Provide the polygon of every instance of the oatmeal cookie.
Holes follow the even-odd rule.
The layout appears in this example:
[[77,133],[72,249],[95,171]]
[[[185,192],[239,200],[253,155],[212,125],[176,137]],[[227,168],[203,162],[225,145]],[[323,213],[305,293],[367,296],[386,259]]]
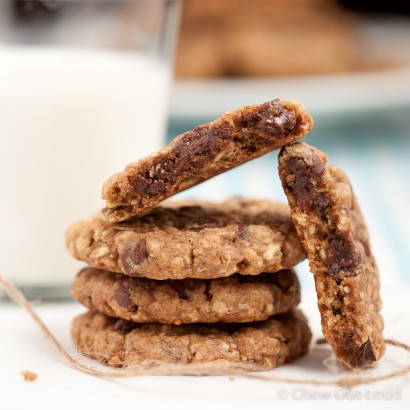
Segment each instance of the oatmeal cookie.
[[217,366],[226,363],[239,366],[246,365],[253,370],[267,370],[282,364],[306,353],[311,339],[311,333],[306,319],[300,310],[296,310],[261,322],[242,324],[195,324],[187,325],[139,324],[121,319],[110,318],[101,313],[89,312],[77,317],[72,324],[72,336],[80,352],[114,367],[153,362],[160,362],[180,364],[213,363]]
[[142,216],[119,224],[110,224],[106,218],[100,214],[90,219],[78,222],[70,226],[67,232],[67,246],[73,257],[86,262],[93,267],[127,275],[134,277],[144,277],[157,280],[194,278],[201,279],[211,279],[230,276],[238,272],[244,275],[257,275],[263,272],[275,272],[292,267],[305,258],[305,252],[293,225],[287,205],[264,200],[245,200],[238,197],[221,203],[208,203],[200,201],[186,201],[182,203],[170,203],[153,208]]
[[370,249],[368,232],[362,215],[348,179],[342,171],[335,167],[326,167],[327,158],[324,153],[304,143],[296,143],[282,149],[279,158],[279,172],[290,206],[293,220],[300,238],[307,252],[311,270],[314,275],[323,332],[338,359],[346,368],[359,368],[376,362],[383,354],[385,349],[382,332],[383,328],[383,320],[380,313],[381,301],[379,294],[379,276],[375,260]]
[[109,316],[141,323],[151,322],[176,325],[201,322],[205,323],[226,322],[236,323],[267,320],[270,316],[288,312],[300,302],[300,289],[298,279],[293,271],[286,270],[271,274],[264,273],[256,276],[248,276],[236,275],[226,278],[207,280],[194,279],[158,281],[142,278],[131,278],[126,276],[92,268],[85,268],[78,275],[71,287],[74,299],[93,310],[97,310]]
[[310,131],[313,124],[312,119],[300,103],[293,101],[281,101],[277,99],[260,105],[244,107],[231,113],[227,113],[211,123],[201,125],[175,138],[171,144],[148,157],[128,165],[123,172],[115,174],[104,183],[102,193],[107,205],[103,212],[110,222],[119,222],[139,214],[175,194],[225,171],[298,139]]

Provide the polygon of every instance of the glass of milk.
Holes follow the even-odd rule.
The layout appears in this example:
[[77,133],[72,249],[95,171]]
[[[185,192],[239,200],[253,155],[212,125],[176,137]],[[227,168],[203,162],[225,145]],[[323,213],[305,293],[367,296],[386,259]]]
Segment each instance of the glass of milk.
[[122,170],[127,163],[147,155],[163,145],[167,113],[167,100],[171,79],[172,53],[177,26],[179,5],[177,0],[0,0],[0,213],[2,221],[0,239],[0,275],[23,289],[29,297],[60,298],[68,295],[69,284],[83,264],[72,259],[65,248],[65,230],[70,223],[93,214],[103,207],[101,189],[103,181],[115,172]]

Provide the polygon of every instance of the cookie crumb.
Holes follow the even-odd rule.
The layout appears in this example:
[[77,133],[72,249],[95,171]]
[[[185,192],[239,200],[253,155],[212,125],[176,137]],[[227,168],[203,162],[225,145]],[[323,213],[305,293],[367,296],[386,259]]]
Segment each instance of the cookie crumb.
[[237,379],[233,376],[229,376],[229,378],[227,378],[231,381],[235,381]]
[[31,382],[35,381],[38,377],[38,375],[37,374],[26,370],[27,371],[22,371],[20,372],[24,378],[24,381],[28,381]]
[[327,344],[327,343],[326,339],[322,338],[320,338],[316,340],[316,344],[319,345]]

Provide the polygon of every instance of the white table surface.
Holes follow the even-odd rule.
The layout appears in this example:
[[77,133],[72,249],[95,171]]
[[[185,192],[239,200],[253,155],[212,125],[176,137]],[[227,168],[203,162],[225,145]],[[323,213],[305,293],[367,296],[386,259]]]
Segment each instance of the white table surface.
[[[368,386],[361,386],[349,391],[337,387],[305,385],[292,385],[269,381],[252,380],[238,377],[231,381],[228,377],[148,376],[125,379],[108,380],[90,376],[73,369],[64,361],[24,311],[15,305],[4,303],[0,305],[0,410],[29,409],[66,409],[183,408],[198,409],[202,408],[273,409],[278,405],[293,408],[312,406],[319,408],[380,408],[410,408],[410,376],[382,382]],[[288,377],[328,379],[347,374],[340,370],[334,375],[323,365],[323,361],[330,353],[328,346],[315,344],[316,339],[321,338],[319,317],[313,288],[304,291],[301,305],[309,319],[314,335],[309,355],[293,363],[274,370],[268,374]],[[408,318],[410,288],[404,287],[383,289],[384,306],[383,310],[386,324],[385,337],[410,343],[410,330]],[[85,310],[81,305],[67,304],[36,305],[36,310],[69,353],[76,353],[69,333],[70,323],[75,315]],[[410,364],[410,354],[388,346],[387,354],[376,368],[364,373],[370,375],[388,372]],[[40,375],[35,382],[25,382],[20,373],[25,369]],[[95,364],[90,360],[84,361],[89,364]]]

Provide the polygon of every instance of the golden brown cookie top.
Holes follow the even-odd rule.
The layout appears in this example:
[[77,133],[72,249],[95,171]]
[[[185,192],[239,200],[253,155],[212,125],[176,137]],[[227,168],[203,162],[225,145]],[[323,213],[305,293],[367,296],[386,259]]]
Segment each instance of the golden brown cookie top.
[[275,272],[293,267],[306,256],[291,220],[288,206],[265,200],[246,200],[239,198],[234,198],[221,203],[209,203],[201,201],[170,202],[152,209],[140,216],[119,224],[110,224],[104,216],[99,214],[90,219],[77,222],[69,227],[66,237],[69,251],[76,258],[84,261],[93,267],[136,277],[144,277],[157,280],[194,278],[201,279],[210,279],[230,276],[237,272],[246,275],[256,275],[262,272]]

